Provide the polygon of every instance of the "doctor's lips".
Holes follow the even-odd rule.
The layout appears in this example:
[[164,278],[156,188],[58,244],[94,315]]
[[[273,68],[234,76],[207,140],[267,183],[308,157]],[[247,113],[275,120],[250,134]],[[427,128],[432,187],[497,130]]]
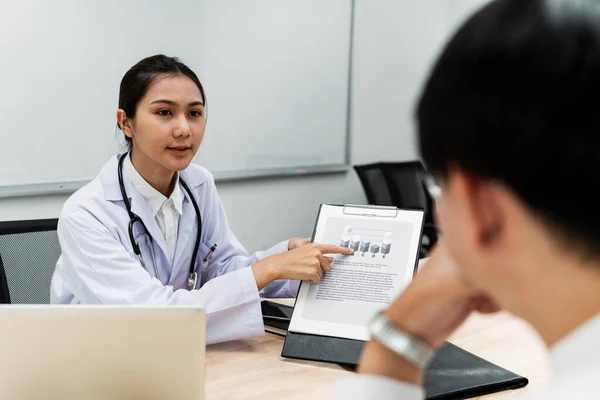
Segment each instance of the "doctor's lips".
[[167,147],[167,151],[168,150],[172,153],[178,155],[185,155],[189,152],[191,151],[192,147],[190,146],[175,146],[173,147]]

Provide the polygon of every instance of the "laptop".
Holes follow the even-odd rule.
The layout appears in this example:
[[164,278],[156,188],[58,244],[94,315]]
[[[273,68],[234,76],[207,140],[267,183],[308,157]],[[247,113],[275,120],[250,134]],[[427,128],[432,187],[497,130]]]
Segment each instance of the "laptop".
[[204,400],[205,367],[206,313],[201,309],[188,307],[94,306],[24,305],[0,305],[0,398],[17,400],[58,399],[96,400],[103,399],[120,400],[155,399]]

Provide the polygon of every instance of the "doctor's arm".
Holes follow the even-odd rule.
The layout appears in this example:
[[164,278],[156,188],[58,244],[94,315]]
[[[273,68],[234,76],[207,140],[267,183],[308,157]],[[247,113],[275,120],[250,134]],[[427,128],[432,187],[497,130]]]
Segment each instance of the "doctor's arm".
[[62,253],[61,260],[57,266],[64,284],[78,300],[85,304],[126,305],[188,305],[201,307],[207,312],[207,342],[211,343],[232,340],[264,334],[262,324],[257,324],[261,317],[258,296],[252,271],[248,268],[233,272],[207,282],[201,289],[190,291],[184,289],[174,290],[172,286],[166,286],[147,272],[136,258],[129,253],[121,242],[130,238],[115,238],[107,228],[89,213],[78,211],[75,218],[68,215],[62,216],[59,223],[58,232]]
[[[315,283],[319,282],[324,272],[330,269],[330,263],[333,259],[324,254],[351,254],[352,250],[343,247],[308,243],[310,240],[300,238],[282,242],[267,251],[257,252],[251,255],[244,248],[230,228],[226,213],[218,194],[212,178],[208,183],[210,186],[208,192],[209,201],[204,203],[205,207],[203,214],[204,235],[209,242],[218,244],[217,249],[207,264],[202,270],[202,282],[242,269],[250,269],[254,276],[257,287],[262,297],[296,297],[300,280],[306,280]],[[205,257],[200,253],[198,257]]]

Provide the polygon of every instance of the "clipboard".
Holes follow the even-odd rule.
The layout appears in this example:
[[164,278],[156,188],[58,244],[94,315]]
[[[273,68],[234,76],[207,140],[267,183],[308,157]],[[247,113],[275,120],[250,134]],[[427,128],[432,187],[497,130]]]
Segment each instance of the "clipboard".
[[[528,379],[492,363],[448,342],[446,342],[438,351],[424,372],[424,387],[427,400],[441,400],[462,399],[494,393],[502,391],[521,388],[528,384]],[[335,337],[287,331],[283,345],[281,357],[288,358],[338,364],[349,370],[355,370],[359,363],[362,351],[366,341]],[[353,205],[344,205],[344,214],[353,215],[377,216],[382,218],[396,216],[400,209],[393,207]],[[314,240],[321,211],[320,207],[312,237],[313,242]],[[417,272],[419,251],[417,251],[413,276]]]
[[[295,332],[288,331],[282,348],[281,357],[324,362],[346,365],[357,365],[365,342],[360,340]],[[401,210],[426,212],[422,209],[400,208],[389,206],[345,204],[347,205],[331,205],[342,207],[344,215],[373,217],[377,218],[395,218]],[[419,259],[419,252],[424,223],[421,223],[421,227],[413,272],[413,276],[417,271]],[[321,215],[322,204],[317,214],[311,241],[314,241],[319,220]],[[300,287],[305,284],[304,280],[300,285],[298,292],[300,294]]]

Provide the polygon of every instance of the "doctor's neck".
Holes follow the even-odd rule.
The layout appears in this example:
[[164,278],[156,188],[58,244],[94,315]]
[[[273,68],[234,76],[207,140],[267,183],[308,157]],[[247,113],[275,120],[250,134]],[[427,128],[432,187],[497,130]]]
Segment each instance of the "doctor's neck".
[[133,147],[130,152],[131,161],[134,167],[146,182],[166,197],[169,198],[174,189],[176,180],[176,172],[168,169],[149,158],[140,151],[135,151]]

